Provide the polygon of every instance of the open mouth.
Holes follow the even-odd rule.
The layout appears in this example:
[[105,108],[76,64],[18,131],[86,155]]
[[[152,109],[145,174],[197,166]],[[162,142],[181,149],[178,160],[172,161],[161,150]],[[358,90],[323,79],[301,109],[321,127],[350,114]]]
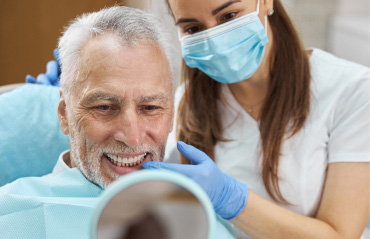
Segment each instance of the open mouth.
[[116,166],[121,167],[134,167],[140,165],[144,162],[146,157],[148,154],[149,153],[144,153],[142,154],[130,157],[121,157],[116,155],[110,154],[105,154],[105,155],[109,161],[110,162]]

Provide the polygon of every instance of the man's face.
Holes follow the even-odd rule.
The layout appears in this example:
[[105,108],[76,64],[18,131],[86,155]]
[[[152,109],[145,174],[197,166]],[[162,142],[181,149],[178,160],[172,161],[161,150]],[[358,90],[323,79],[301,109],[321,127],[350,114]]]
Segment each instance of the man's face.
[[62,93],[58,110],[63,133],[70,134],[71,160],[71,167],[77,167],[91,181],[101,186],[105,187],[120,176],[141,169],[144,161],[162,161],[168,134],[172,130],[173,112],[173,100],[171,75],[168,62],[163,52],[151,44],[140,44],[135,47],[122,47],[114,35],[105,35],[88,41],[82,49],[80,66],[79,83],[72,89],[70,100],[66,106]]

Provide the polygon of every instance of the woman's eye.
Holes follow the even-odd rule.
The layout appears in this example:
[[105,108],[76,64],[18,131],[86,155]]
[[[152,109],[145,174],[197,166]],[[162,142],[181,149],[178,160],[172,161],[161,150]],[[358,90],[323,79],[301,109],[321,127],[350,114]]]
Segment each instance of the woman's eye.
[[198,26],[193,26],[195,27],[186,28],[184,31],[184,32],[189,34],[193,34],[200,31],[201,28]]
[[235,18],[235,17],[237,14],[237,12],[230,12],[232,13],[228,13],[224,15],[223,16],[221,20],[224,21],[228,21],[234,18]]

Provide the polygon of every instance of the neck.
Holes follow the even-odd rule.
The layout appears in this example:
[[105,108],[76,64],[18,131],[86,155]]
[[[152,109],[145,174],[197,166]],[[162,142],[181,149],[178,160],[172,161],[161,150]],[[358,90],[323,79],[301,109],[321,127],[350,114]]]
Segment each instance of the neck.
[[268,92],[269,87],[270,75],[270,67],[271,51],[273,43],[273,36],[270,28],[267,28],[267,34],[270,41],[267,43],[263,59],[260,66],[256,72],[250,78],[240,82],[228,85],[228,86],[234,97],[243,108],[255,119],[259,119],[259,113],[262,108],[263,104]]
[[237,101],[253,118],[258,119],[259,117],[259,113],[262,108],[263,104],[268,92],[270,76],[270,66],[269,62],[270,56],[270,44],[266,45],[265,55],[260,66],[253,76],[243,81],[236,83],[227,85],[234,97]]
[[267,94],[268,86],[268,79],[262,80],[255,80],[251,78],[250,79],[240,82],[228,85],[229,88],[234,97],[244,110],[248,113],[255,119],[259,119],[259,113],[262,108],[265,99]]

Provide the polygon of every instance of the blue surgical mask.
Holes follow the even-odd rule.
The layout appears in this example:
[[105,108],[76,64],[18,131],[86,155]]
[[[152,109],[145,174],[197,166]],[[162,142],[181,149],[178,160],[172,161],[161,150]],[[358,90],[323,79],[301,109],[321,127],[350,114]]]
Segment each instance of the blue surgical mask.
[[[259,8],[259,0],[258,1],[256,11],[220,25],[195,34],[186,36],[180,39],[182,50],[183,59],[190,68],[197,68],[213,79],[221,83],[234,83],[242,81],[251,77],[258,69],[262,61],[266,45],[268,41],[266,31],[258,16]],[[265,16],[265,24],[267,30],[267,21]]]

